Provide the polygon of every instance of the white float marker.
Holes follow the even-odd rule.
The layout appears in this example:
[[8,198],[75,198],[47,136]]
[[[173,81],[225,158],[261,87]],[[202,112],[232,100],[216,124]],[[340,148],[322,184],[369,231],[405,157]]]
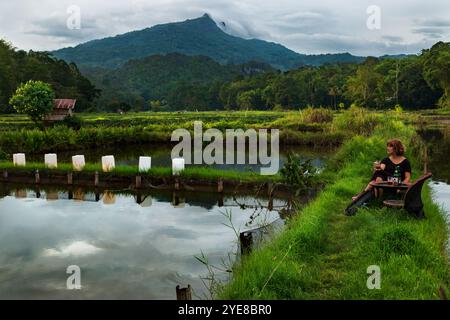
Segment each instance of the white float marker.
[[114,156],[110,155],[111,156],[103,156],[102,159],[102,168],[103,172],[108,172],[112,171],[115,167],[115,160]]
[[141,156],[139,159],[139,172],[146,172],[151,169],[151,157],[147,157]]
[[23,153],[19,153],[17,154],[13,154],[13,162],[14,166],[25,166],[26,164],[25,154]]
[[57,154],[45,154],[44,158],[45,166],[50,169],[54,169],[57,168]]
[[76,155],[72,157],[72,162],[74,171],[82,171],[85,166],[85,156],[83,155]]
[[185,168],[185,159],[183,158],[176,158],[172,159],[172,167],[173,175],[179,175]]

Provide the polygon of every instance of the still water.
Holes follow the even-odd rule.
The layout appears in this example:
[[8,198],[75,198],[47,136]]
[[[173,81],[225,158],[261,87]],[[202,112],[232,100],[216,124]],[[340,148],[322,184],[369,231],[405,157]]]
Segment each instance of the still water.
[[[94,163],[99,163],[102,156],[109,155],[115,155],[115,160],[117,165],[132,165],[137,166],[139,161],[139,156],[152,156],[152,167],[171,167],[171,153],[173,146],[161,144],[143,144],[139,145],[131,145],[118,147],[110,147],[82,150],[78,150],[67,152],[58,152],[58,162],[72,163],[72,156],[80,154],[85,156],[87,162]],[[282,168],[289,153],[294,153],[298,155],[303,159],[309,159],[314,166],[320,168],[324,166],[326,159],[336,151],[336,147],[320,148],[291,146],[280,149],[279,164],[280,168]],[[222,170],[255,171],[259,172],[262,164],[248,164],[248,150],[246,150],[245,157],[247,164],[236,164],[232,165],[228,164],[225,165],[215,164],[210,167]],[[44,154],[27,154],[27,161],[40,162],[44,162]],[[226,156],[226,151],[224,151],[224,159]]]
[[423,130],[422,135],[426,142],[429,148],[430,159],[429,164],[429,169],[433,174],[433,179],[430,185],[433,191],[433,196],[436,202],[440,204],[447,215],[447,218],[450,222],[450,163],[449,159],[450,155],[450,125],[445,125]]
[[[229,226],[230,220],[235,228],[244,231],[268,225],[281,227],[284,223],[279,211],[287,207],[287,200],[273,199],[273,207],[266,199],[249,196],[226,196],[218,199],[218,194],[176,194],[161,192],[142,195],[137,202],[136,195],[117,192],[104,192],[97,194],[79,189],[72,192],[53,190],[30,190],[3,186],[0,191],[0,299],[176,299],[176,285],[183,287],[191,284],[195,300],[209,297],[208,290],[201,278],[208,276],[206,267],[195,258],[203,253],[213,266],[221,266],[223,261],[228,261],[230,266],[238,257],[239,248],[235,232]],[[81,290],[67,290],[66,280],[70,276],[65,272],[70,264],[81,268]],[[225,273],[218,272],[219,279],[226,280]]]

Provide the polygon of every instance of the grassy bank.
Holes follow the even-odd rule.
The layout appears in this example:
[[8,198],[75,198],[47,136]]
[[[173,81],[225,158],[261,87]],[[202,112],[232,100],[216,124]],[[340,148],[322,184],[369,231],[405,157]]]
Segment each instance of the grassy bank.
[[[206,167],[188,167],[179,175],[183,179],[196,179],[216,181],[220,178],[224,180],[242,182],[281,182],[282,178],[279,174],[270,176],[263,176],[256,172],[244,171],[222,170]],[[29,163],[25,166],[17,167],[8,161],[0,161],[0,170],[6,169],[11,172],[30,172],[31,176],[37,169],[42,173],[65,173],[73,171],[72,164],[64,163],[59,163],[57,169],[49,169],[42,163]],[[109,174],[128,176],[136,176],[138,173],[144,177],[155,178],[165,178],[172,177],[172,168],[168,167],[156,167],[144,172],[139,173],[138,166],[127,166],[121,165],[114,168]],[[102,172],[102,168],[101,164],[87,163],[82,172],[89,173]]]
[[[402,210],[387,209],[375,204],[359,211],[355,217],[347,217],[343,213],[352,196],[364,187],[371,173],[371,163],[385,154],[385,143],[388,138],[397,137],[402,139],[409,148],[408,155],[415,165],[415,179],[419,173],[417,140],[412,128],[390,118],[386,118],[383,125],[377,127],[370,138],[357,136],[345,143],[336,157],[330,171],[335,171],[334,182],[329,184],[316,199],[289,222],[287,230],[264,247],[243,258],[234,268],[232,281],[218,293],[218,298],[233,299],[439,299],[439,288],[443,288],[448,294],[450,272],[445,248],[447,240],[447,227],[443,213],[432,201],[429,188],[425,187],[423,194],[427,219],[423,220],[415,219]],[[381,269],[381,290],[368,290],[367,285],[367,267],[377,264]]]

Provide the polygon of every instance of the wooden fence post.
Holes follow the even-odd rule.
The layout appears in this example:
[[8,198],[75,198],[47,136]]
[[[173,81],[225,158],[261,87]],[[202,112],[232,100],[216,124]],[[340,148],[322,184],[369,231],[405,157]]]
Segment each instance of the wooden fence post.
[[35,184],[40,184],[40,177],[39,170],[36,170],[35,173]]
[[73,185],[73,174],[72,172],[68,172],[67,177],[67,184],[69,185]]
[[180,288],[179,284],[178,286],[177,284],[176,291],[177,300],[192,300],[192,290],[190,285],[189,284],[187,288]]
[[137,177],[136,175],[136,180],[135,185],[137,189],[141,188],[142,184],[142,178],[139,174]]
[[96,188],[99,184],[99,174],[97,170],[95,173],[94,181],[94,185]]
[[241,253],[242,255],[250,253],[252,244],[252,233],[247,231],[248,232],[244,232],[240,233],[240,239]]

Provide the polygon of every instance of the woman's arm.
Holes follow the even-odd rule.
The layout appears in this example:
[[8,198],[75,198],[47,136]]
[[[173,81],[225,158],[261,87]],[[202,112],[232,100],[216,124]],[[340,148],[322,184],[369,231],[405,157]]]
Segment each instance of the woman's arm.
[[403,183],[408,184],[410,184],[411,174],[411,172],[405,172],[405,178],[403,182]]

